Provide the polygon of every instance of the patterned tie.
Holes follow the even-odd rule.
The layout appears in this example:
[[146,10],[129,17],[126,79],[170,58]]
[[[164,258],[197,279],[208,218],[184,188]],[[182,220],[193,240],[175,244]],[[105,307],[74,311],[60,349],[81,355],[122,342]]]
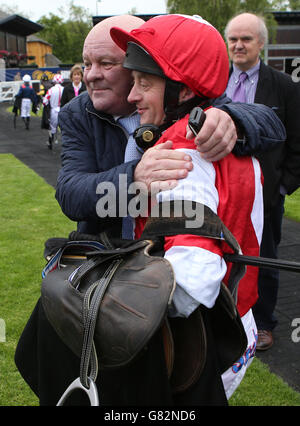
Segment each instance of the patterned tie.
[[[128,140],[126,147],[124,161],[125,162],[131,161],[136,159],[140,159],[143,153],[143,152],[139,150],[133,137],[133,133],[135,129],[139,126],[139,115],[136,113],[131,116],[123,118],[118,119],[119,124],[126,130],[129,135]],[[132,217],[128,216],[123,218],[122,223],[122,238],[125,239],[130,239],[130,240],[134,239],[134,221]]]
[[239,82],[233,94],[232,99],[235,102],[246,102],[246,94],[244,82],[248,77],[247,73],[243,72],[239,74]]

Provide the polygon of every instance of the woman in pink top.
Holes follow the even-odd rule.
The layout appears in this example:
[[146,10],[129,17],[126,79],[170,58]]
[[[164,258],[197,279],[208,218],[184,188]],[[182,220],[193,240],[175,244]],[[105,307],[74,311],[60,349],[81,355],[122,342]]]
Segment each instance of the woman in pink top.
[[83,71],[81,65],[77,64],[75,64],[72,68],[70,72],[70,75],[71,83],[65,86],[64,91],[62,95],[61,102],[61,107],[62,107],[72,99],[77,96],[81,93],[86,90],[86,87],[83,81]]

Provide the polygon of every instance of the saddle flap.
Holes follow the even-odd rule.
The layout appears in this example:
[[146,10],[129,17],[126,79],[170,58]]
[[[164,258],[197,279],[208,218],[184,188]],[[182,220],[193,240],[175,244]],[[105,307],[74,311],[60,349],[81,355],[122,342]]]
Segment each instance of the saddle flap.
[[[136,250],[129,253],[123,253],[122,260],[111,279],[102,299],[96,323],[94,341],[99,361],[100,368],[113,368],[125,365],[133,359],[160,326],[164,318],[175,288],[175,279],[173,270],[169,262],[163,258],[149,255],[152,244],[150,240],[144,244],[136,246]],[[84,331],[83,301],[85,289],[97,278],[99,282],[111,261],[112,253],[101,262],[97,264],[96,259],[90,269],[85,266],[89,261],[83,262],[79,269],[77,265],[68,265],[62,268],[58,268],[46,276],[42,283],[42,301],[45,312],[49,321],[62,339],[77,356],[81,356]],[[81,268],[85,269],[85,272],[78,281],[75,288],[72,282],[72,277],[79,273]]]

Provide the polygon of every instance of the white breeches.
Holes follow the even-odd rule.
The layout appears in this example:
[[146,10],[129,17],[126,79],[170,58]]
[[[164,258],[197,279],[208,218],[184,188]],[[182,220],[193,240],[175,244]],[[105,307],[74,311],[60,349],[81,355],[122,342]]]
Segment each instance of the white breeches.
[[222,377],[223,383],[227,398],[228,399],[230,398],[241,382],[245,374],[247,369],[250,365],[254,357],[256,349],[257,335],[257,329],[255,321],[253,315],[251,308],[241,319],[245,329],[247,335],[248,341],[247,349],[243,355],[233,366],[223,373]]
[[24,118],[26,117],[30,117],[31,109],[31,100],[27,98],[23,98],[22,100],[21,107],[21,117]]
[[58,120],[59,107],[55,108],[51,108],[50,119],[50,128],[51,134],[55,134],[57,130]]

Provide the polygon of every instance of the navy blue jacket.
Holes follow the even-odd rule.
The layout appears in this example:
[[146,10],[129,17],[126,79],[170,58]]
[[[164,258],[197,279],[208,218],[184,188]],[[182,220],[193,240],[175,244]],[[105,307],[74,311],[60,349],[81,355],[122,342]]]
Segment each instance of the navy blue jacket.
[[[116,237],[120,232],[121,220],[117,218],[98,218],[96,209],[97,203],[103,194],[97,193],[98,184],[109,182],[114,185],[117,209],[120,195],[127,193],[127,188],[133,181],[134,170],[138,160],[123,163],[127,137],[123,128],[116,123],[113,117],[95,110],[87,92],[84,92],[64,106],[59,113],[59,123],[62,133],[62,167],[59,173],[57,182],[56,197],[64,213],[72,220],[78,222],[78,231],[86,233],[95,234],[110,229]],[[253,154],[262,150],[269,150],[285,139],[285,131],[281,122],[273,111],[264,105],[244,104],[234,104],[224,96],[216,100],[215,105],[230,114],[236,123],[246,136],[246,141],[237,144],[235,149],[236,155],[244,155]],[[126,175],[127,183],[119,195],[119,177],[122,173]]]
[[35,104],[37,100],[35,91],[34,90],[32,87],[33,86],[26,85],[22,85],[19,90],[19,91],[16,96],[18,98],[27,98],[31,100],[33,104]]
[[270,153],[261,152],[257,153],[257,157],[260,163],[264,177],[264,203],[265,213],[271,211],[278,203],[280,195],[280,185],[283,185],[288,195],[292,194],[300,185],[300,121],[298,116],[300,109],[300,84],[293,82],[291,76],[277,70],[261,61],[257,87],[255,95],[254,102],[266,105],[274,111],[280,119],[285,127],[286,133],[286,139],[284,143],[277,144],[275,149]]
[[268,156],[261,152],[258,156],[264,176],[264,193],[265,209],[270,209],[277,204],[280,192],[280,185],[283,185],[289,196],[291,194],[300,187],[300,122],[299,118],[300,106],[300,87],[299,83],[294,83],[290,76],[262,63],[261,61],[258,84],[255,96],[255,101],[271,107],[281,120],[285,127],[287,136],[284,144],[279,144],[277,148]]

